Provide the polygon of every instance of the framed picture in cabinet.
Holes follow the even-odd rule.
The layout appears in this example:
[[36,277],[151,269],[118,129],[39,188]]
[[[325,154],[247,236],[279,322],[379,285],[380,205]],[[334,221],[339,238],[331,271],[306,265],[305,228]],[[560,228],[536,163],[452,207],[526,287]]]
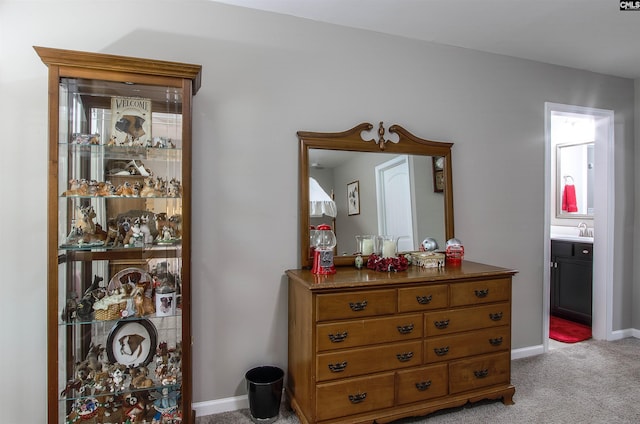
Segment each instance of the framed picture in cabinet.
[[142,319],[143,320],[125,321],[119,321],[112,329],[108,336],[106,350],[109,361],[113,364],[120,364],[130,367],[147,366],[152,360],[156,353],[157,341],[157,332],[156,328],[150,320]]

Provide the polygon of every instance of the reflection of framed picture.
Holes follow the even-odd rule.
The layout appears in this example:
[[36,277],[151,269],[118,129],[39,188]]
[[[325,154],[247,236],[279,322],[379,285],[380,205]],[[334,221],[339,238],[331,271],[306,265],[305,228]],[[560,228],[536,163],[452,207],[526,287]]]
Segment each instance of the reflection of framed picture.
[[434,192],[444,192],[444,157],[438,156],[440,157],[432,157],[433,165],[433,174]]
[[157,331],[152,322],[146,319],[131,321],[119,321],[113,328],[108,336],[106,349],[108,358],[111,363],[117,363],[129,366],[144,366],[151,362],[156,352],[157,344]]
[[359,186],[359,181],[354,181],[354,182],[347,184],[347,193],[348,211],[348,215],[356,215],[360,214],[360,209]]

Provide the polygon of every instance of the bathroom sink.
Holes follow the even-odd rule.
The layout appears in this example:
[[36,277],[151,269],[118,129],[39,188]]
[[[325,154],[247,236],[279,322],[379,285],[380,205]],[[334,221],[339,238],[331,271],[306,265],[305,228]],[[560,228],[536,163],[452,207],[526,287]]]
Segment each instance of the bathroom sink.
[[551,233],[550,238],[553,240],[567,241],[585,243],[591,243],[591,245],[594,241],[594,237],[579,236],[577,235],[557,234]]
[[[585,223],[581,223],[577,226],[558,226],[552,225],[550,229],[550,238],[553,240],[559,240],[584,243],[593,243],[594,239],[593,234],[593,228],[588,228]],[[584,233],[584,236],[580,235]]]

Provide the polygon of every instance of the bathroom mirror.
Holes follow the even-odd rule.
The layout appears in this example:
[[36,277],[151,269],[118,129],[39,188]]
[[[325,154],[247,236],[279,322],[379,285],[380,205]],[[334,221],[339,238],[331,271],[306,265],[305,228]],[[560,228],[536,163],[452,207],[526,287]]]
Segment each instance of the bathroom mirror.
[[[334,261],[337,266],[352,265],[355,259],[356,245],[356,235],[370,234],[377,235],[388,233],[383,229],[394,226],[393,219],[400,214],[408,213],[399,221],[410,222],[407,234],[392,234],[401,237],[398,241],[398,251],[418,250],[421,241],[427,237],[435,237],[442,249],[447,239],[454,237],[452,177],[451,170],[451,148],[453,143],[432,141],[416,137],[400,126],[392,124],[386,132],[381,121],[376,131],[371,123],[363,123],[343,132],[327,133],[299,131],[299,176],[301,267],[309,267],[312,263],[310,244],[310,227],[325,223],[331,225],[338,241]],[[334,197],[336,216],[325,215],[311,217],[311,211],[317,209],[310,202],[310,177],[321,186],[326,194],[323,198]],[[399,203],[401,198],[408,206],[391,208]],[[354,188],[357,188],[357,209],[354,199]],[[406,181],[398,185],[397,180]],[[439,164],[435,170],[433,163]]]
[[589,142],[558,144],[556,148],[556,218],[592,218],[594,211],[594,199],[593,195],[594,181],[594,142]]

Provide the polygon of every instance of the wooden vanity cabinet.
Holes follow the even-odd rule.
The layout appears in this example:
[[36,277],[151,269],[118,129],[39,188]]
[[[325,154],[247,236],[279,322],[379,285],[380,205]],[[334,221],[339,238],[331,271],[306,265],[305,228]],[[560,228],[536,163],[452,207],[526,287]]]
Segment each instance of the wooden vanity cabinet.
[[551,315],[588,325],[592,324],[593,263],[593,244],[558,240],[552,240],[551,245]]
[[511,315],[511,281],[516,271],[472,262],[464,261],[461,267],[438,269],[411,267],[407,272],[387,273],[340,267],[335,275],[316,276],[308,270],[289,270],[289,360],[286,392],[290,403],[302,423],[383,423],[411,416],[417,416],[483,399],[499,399],[510,405],[515,389],[510,383]]

